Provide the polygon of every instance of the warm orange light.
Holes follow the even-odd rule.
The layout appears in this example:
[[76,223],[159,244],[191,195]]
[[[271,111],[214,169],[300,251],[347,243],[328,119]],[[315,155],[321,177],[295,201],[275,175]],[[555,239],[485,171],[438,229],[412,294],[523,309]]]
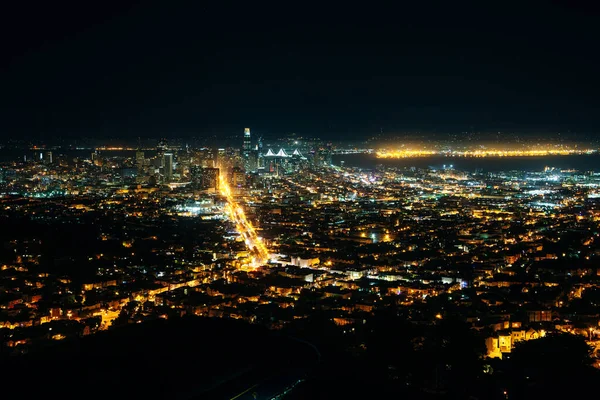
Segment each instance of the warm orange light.
[[259,266],[266,263],[269,259],[270,255],[268,250],[262,241],[257,235],[255,230],[250,221],[247,220],[243,208],[237,203],[233,197],[232,192],[227,182],[221,174],[219,180],[219,186],[221,194],[226,198],[227,202],[226,211],[236,226],[236,230],[240,233],[249,251],[253,254],[252,261],[252,266]]
[[422,157],[436,155],[445,156],[468,157],[531,157],[555,155],[562,155],[585,154],[595,153],[597,150],[587,149],[578,150],[572,149],[554,149],[535,149],[519,150],[497,149],[485,149],[458,151],[445,151],[418,149],[384,150],[376,152],[377,158],[399,158]]

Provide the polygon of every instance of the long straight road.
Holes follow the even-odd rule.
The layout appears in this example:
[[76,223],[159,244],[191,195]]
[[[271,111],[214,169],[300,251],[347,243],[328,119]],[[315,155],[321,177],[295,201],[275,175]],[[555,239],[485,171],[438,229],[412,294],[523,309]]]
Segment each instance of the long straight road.
[[221,193],[227,200],[227,212],[234,223],[237,230],[243,238],[246,245],[252,256],[252,265],[257,267],[263,265],[269,261],[270,255],[268,250],[263,242],[258,236],[250,221],[248,221],[242,207],[237,203],[229,186],[225,178],[221,174],[219,185],[219,189]]

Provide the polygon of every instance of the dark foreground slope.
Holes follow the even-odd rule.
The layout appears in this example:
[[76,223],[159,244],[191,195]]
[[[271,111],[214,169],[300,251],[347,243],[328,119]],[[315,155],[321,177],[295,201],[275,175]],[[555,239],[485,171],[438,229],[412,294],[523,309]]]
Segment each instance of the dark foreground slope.
[[184,318],[170,321],[162,320],[129,326],[64,343],[29,355],[3,359],[3,395],[24,398],[39,398],[83,399],[90,398],[201,399],[231,398],[251,387],[275,380],[283,379],[282,387],[301,376],[317,360],[314,351],[304,344],[258,327],[232,320]]

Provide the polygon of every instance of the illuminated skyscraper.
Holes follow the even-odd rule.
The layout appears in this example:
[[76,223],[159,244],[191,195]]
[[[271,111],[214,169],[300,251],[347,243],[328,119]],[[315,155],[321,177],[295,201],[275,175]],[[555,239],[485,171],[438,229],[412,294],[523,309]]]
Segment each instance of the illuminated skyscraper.
[[220,172],[219,168],[202,168],[202,189],[209,189],[213,188],[218,191],[219,187],[219,172]]
[[227,162],[226,157],[226,149],[224,148],[218,148],[216,154],[216,167],[223,168],[225,169],[226,167]]
[[144,162],[145,158],[144,152],[139,149],[136,152],[136,166],[138,170],[138,174],[139,172],[141,174],[143,171]]
[[235,167],[234,169],[233,167],[231,178],[230,177],[231,185],[235,188],[240,188],[244,186],[245,184],[245,174],[243,170],[239,168]]
[[258,148],[256,145],[255,148],[251,150],[249,155],[249,159],[247,163],[247,172],[256,172],[256,171],[258,167],[258,159],[259,155]]
[[164,177],[166,182],[171,182],[173,177],[173,154],[171,153],[165,153],[163,157],[164,175]]
[[242,147],[244,154],[245,154],[251,150],[251,137],[250,128],[245,128],[244,131],[243,147]]
[[249,168],[250,159],[251,147],[251,139],[250,128],[245,128],[244,131],[244,136],[242,150],[242,156],[244,164],[245,169],[248,170]]
[[326,165],[332,165],[333,147],[332,143],[330,141],[328,144],[327,142],[326,148],[324,154],[324,160]]
[[202,168],[198,166],[191,166],[190,171],[192,186],[195,190],[219,189],[219,168]]
[[143,182],[144,176],[144,163],[145,161],[144,152],[139,149],[136,152],[136,161],[137,177],[136,179],[138,183],[139,183]]
[[257,168],[262,169],[265,167],[264,157],[263,150],[263,142],[262,137],[258,137],[257,150],[258,153],[257,158]]

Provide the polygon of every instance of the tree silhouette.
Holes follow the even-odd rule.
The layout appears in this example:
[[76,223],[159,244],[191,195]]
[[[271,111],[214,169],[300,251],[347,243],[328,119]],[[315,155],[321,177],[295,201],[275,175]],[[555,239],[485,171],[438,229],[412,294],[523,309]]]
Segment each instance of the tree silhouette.
[[518,343],[510,358],[512,382],[511,387],[511,398],[555,398],[559,396],[573,396],[579,394],[593,393],[595,382],[600,376],[598,371],[591,366],[593,361],[591,357],[592,350],[583,337],[569,334],[557,334],[534,340]]
[[370,321],[366,342],[367,351],[372,363],[391,370],[391,378],[401,380],[412,386],[460,395],[464,395],[473,387],[472,382],[478,378],[483,371],[482,357],[485,352],[485,346],[483,340],[463,322],[450,320],[443,320],[434,325],[415,324],[401,318],[391,318],[387,315]]

